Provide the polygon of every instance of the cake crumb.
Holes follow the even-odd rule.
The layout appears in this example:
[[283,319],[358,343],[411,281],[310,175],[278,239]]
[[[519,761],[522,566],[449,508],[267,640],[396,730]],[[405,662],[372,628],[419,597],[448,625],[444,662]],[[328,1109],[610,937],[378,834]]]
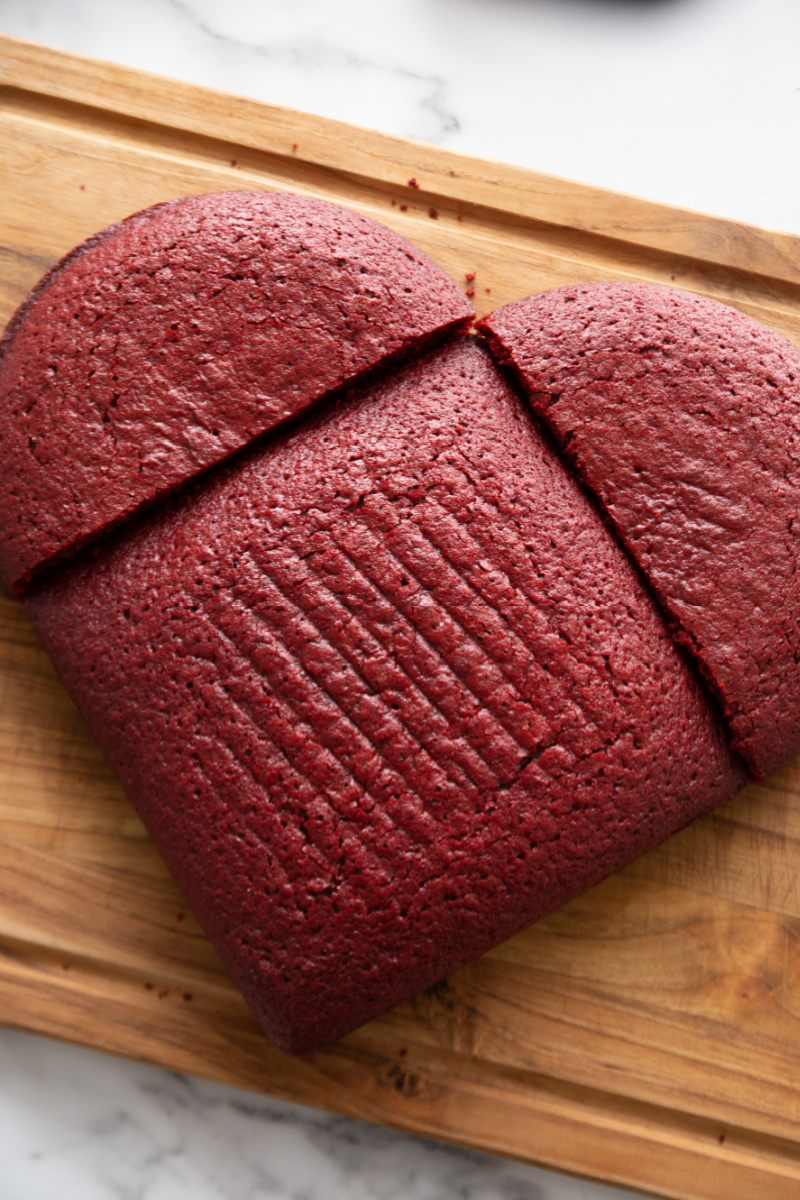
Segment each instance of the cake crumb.
[[419,190],[420,186],[416,179],[413,177],[408,180],[408,186],[415,189]]

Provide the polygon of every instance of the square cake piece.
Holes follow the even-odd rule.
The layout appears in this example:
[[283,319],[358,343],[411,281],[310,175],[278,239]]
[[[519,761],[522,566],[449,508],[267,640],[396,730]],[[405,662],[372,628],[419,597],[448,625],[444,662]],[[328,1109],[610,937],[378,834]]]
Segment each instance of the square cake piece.
[[482,345],[460,337],[338,400],[325,411],[255,445],[39,580],[26,604],[41,639],[204,926],[273,1042],[290,1053],[307,1054],[451,971],[607,875],[729,796],[745,781],[715,711],[628,558]]

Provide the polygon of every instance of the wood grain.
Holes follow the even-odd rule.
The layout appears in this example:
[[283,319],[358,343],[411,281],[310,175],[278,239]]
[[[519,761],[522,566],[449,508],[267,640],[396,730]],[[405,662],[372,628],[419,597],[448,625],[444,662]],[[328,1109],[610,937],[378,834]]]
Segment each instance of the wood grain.
[[[0,1017],[14,1025],[451,1141],[685,1200],[788,1199],[800,1196],[800,766],[792,766],[448,980],[321,1053],[298,1063],[269,1047],[187,908],[38,645],[19,605],[3,592],[0,596]],[[0,38],[0,148],[5,166],[0,214],[0,319],[3,323],[44,270],[78,240],[139,207],[191,192],[240,188],[283,188],[332,199],[385,221],[421,245],[464,285],[472,272],[480,312],[546,286],[597,279],[637,279],[681,285],[736,305],[800,344],[800,240],[676,210]]]

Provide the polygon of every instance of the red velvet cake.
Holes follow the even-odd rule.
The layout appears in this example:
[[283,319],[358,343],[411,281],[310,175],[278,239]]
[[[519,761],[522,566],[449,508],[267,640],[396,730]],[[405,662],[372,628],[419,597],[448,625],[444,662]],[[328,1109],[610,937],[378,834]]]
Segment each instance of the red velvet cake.
[[270,1037],[290,1053],[308,1053],[443,975],[581,891],[729,796],[744,780],[706,695],[621,548],[479,344],[460,338],[356,391],[325,413],[245,452],[35,583],[27,608],[50,654],[176,876]]
[[47,274],[10,323],[0,347],[0,574],[17,593],[41,564],[70,551],[309,404],[390,357],[428,342],[434,335],[469,322],[473,310],[461,292],[429,258],[399,235],[367,218],[319,200],[261,192],[234,192],[177,200],[140,212],[85,241]]
[[290,1053],[308,1053],[424,987],[590,886],[738,790],[746,775],[683,640],[721,697],[738,748],[759,774],[800,749],[795,529],[798,355],[772,334],[722,306],[664,289],[611,285],[561,290],[502,309],[482,325],[496,356],[510,364],[620,531],[623,546],[481,343],[463,335],[471,310],[456,286],[417,249],[376,223],[319,201],[259,192],[185,198],[135,215],[79,246],[40,283],[10,323],[0,354],[0,571],[21,594],[44,644],[196,912],[272,1040]]
[[785,340],[729,307],[677,290],[632,284],[601,284],[559,289],[506,306],[486,319],[481,326],[498,358],[514,366],[536,411],[543,416],[607,511],[628,550],[646,575],[669,616],[675,636],[691,650],[720,699],[733,735],[733,744],[760,778],[794,757],[800,749],[800,353]]

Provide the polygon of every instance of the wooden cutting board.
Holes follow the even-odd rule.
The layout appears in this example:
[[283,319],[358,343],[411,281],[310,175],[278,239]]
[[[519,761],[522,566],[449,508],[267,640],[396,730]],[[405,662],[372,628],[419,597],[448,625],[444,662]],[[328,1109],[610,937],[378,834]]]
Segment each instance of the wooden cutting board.
[[[40,649],[19,605],[0,593],[0,1019],[9,1024],[435,1137],[684,1200],[797,1199],[800,1186],[800,765],[785,770],[478,962],[308,1061],[292,1061],[269,1047],[190,913]],[[284,188],[335,200],[394,226],[429,252],[458,281],[473,288],[479,312],[549,286],[603,278],[671,282],[734,304],[800,344],[800,240],[640,201],[7,39],[1,39],[0,323],[52,262],[86,235],[136,209],[182,194],[221,189]]]

